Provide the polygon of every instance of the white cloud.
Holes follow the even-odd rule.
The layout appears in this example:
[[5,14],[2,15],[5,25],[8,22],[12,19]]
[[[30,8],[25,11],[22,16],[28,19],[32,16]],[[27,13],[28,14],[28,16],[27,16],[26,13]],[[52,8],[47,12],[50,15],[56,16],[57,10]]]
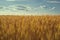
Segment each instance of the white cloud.
[[8,1],[17,1],[15,0],[5,0]]
[[53,10],[57,7],[53,7],[48,10]]
[[6,7],[4,6],[0,6],[0,11],[4,11]]
[[60,3],[60,1],[46,1],[49,3]]
[[[9,6],[0,6],[0,13],[11,14],[15,14],[13,13],[18,14],[20,13],[21,14],[28,14],[29,11],[29,14],[31,10],[32,10],[30,6],[22,5],[11,5]],[[3,11],[4,11],[4,12],[3,13]]]
[[46,8],[46,5],[41,5],[40,8],[42,9]]
[[27,11],[31,11],[32,8],[30,6],[24,5],[15,5],[15,9],[19,11],[22,10]]
[[[19,10],[15,9],[18,7],[12,6],[8,6],[10,7],[3,6],[6,7],[1,10],[0,11],[0,15],[31,15],[33,13],[26,11],[25,12],[25,8],[24,10]],[[31,8],[29,8],[29,6],[26,10]]]
[[5,0],[8,1],[33,1],[31,0]]
[[46,10],[48,7],[45,5],[41,5],[37,7],[33,7],[32,10],[37,11]]

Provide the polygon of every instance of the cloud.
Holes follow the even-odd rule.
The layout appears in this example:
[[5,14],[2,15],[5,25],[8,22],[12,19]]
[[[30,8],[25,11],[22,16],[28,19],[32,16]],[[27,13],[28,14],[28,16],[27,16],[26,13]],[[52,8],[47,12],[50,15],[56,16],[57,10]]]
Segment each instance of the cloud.
[[4,8],[3,6],[0,6],[0,10]]
[[60,3],[60,1],[46,1],[49,3]]
[[48,10],[53,10],[57,7],[53,7]]
[[40,6],[32,8],[32,10],[37,11],[46,10],[48,7],[45,5],[40,5]]
[[47,0],[50,1],[60,1],[60,0]]
[[0,11],[4,11],[6,7],[4,6],[0,6]]
[[0,11],[5,11],[16,12],[27,11],[25,12],[30,11],[32,10],[30,6],[22,5],[11,5],[7,6],[0,6]]
[[49,10],[53,10],[57,7],[49,7],[45,5],[40,6],[40,9]]
[[18,10],[28,11],[31,10],[31,7],[22,5],[17,5],[16,8]]
[[46,5],[41,5],[40,8],[42,9],[46,8]]
[[30,11],[31,9],[31,7],[23,5],[17,5],[16,8],[18,10]]
[[53,10],[57,7],[53,7],[51,9]]
[[8,1],[33,1],[31,0],[5,0]]
[[17,1],[15,0],[5,0],[8,1]]
[[24,15],[31,14],[30,10],[31,11],[32,10],[30,6],[24,5],[11,5],[7,6],[0,6],[0,15],[3,15],[1,14],[6,15],[16,15],[14,14],[19,15]]

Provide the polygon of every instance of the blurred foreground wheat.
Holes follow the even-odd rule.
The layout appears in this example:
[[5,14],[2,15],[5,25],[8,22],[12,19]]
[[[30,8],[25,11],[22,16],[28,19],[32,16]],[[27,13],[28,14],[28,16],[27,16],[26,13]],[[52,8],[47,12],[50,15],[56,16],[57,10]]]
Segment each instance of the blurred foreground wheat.
[[60,16],[0,16],[0,40],[60,40]]

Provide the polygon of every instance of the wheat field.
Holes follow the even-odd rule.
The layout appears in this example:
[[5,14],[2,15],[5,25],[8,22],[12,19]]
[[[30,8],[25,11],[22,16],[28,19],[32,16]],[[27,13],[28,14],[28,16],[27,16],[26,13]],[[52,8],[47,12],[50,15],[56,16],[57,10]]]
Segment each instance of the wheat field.
[[0,40],[60,40],[60,16],[0,16]]

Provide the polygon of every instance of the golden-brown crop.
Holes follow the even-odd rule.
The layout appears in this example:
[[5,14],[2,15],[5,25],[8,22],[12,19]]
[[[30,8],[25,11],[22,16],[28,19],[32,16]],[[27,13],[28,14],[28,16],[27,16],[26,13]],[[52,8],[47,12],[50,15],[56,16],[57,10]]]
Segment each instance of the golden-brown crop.
[[60,40],[60,16],[0,16],[0,40]]

